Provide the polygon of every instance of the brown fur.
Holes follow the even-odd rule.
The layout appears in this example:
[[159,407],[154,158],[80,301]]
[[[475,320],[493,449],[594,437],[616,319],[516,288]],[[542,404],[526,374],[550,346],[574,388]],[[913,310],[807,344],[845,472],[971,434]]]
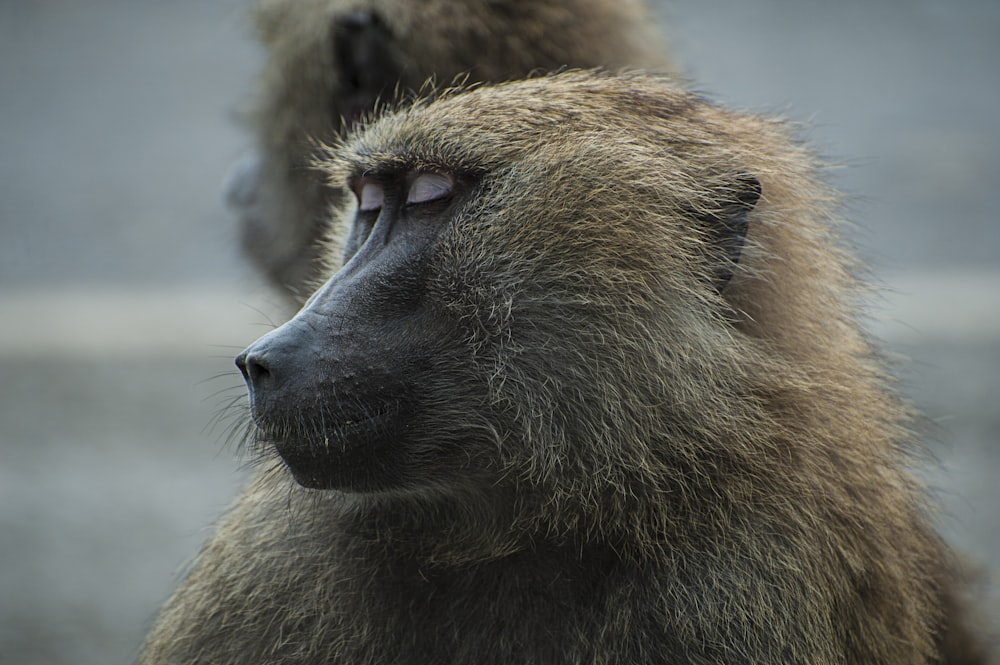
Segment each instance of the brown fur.
[[257,146],[262,158],[261,189],[256,199],[264,204],[243,215],[244,250],[271,281],[299,305],[315,287],[317,240],[323,235],[330,205],[336,202],[337,191],[324,186],[319,175],[309,168],[317,140],[329,140],[353,110],[335,67],[333,17],[360,10],[373,11],[383,19],[393,36],[392,52],[402,68],[400,91],[418,89],[429,76],[446,83],[458,75],[467,75],[469,81],[496,81],[519,78],[537,70],[548,71],[563,67],[630,66],[663,70],[669,66],[661,36],[656,32],[643,0],[434,0],[423,2],[400,0],[264,0],[255,18],[268,55],[261,77],[260,92],[251,115]]
[[[356,173],[427,168],[474,174],[474,193],[444,229],[430,261],[425,300],[462,340],[461,348],[442,351],[438,379],[425,389],[437,399],[439,436],[457,449],[439,482],[418,491],[377,493],[313,492],[295,485],[279,465],[260,475],[234,506],[163,613],[145,648],[141,663],[539,663],[708,663],[897,665],[988,662],[984,651],[956,620],[950,555],[928,521],[923,489],[908,470],[913,463],[909,413],[893,394],[881,363],[858,323],[859,284],[833,218],[837,197],[820,183],[816,162],[780,122],[723,111],[655,76],[571,73],[457,92],[389,114],[346,141],[327,168],[335,185]],[[712,241],[704,225],[750,177],[758,180],[763,194],[750,215],[748,242],[732,281],[718,291],[704,280]]]

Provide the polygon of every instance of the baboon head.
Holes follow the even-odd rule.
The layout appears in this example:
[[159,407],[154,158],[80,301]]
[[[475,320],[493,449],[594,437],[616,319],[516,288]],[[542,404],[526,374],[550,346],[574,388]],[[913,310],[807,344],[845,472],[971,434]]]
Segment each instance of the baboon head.
[[247,381],[260,441],[275,448],[297,481],[306,487],[368,493],[468,490],[486,494],[517,486],[518,497],[539,496],[541,501],[600,502],[627,485],[631,492],[661,491],[685,444],[696,447],[735,416],[725,399],[740,391],[739,353],[731,342],[734,312],[727,298],[762,186],[716,123],[717,110],[656,77],[569,72],[521,82],[454,92],[389,113],[332,150],[323,167],[331,183],[354,193],[338,218],[347,231],[345,262],[292,320],[251,345],[236,361]]

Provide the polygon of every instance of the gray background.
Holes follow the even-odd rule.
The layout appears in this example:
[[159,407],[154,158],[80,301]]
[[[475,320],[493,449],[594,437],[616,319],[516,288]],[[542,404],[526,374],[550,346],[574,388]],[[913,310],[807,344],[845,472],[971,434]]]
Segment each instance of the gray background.
[[[275,299],[241,261],[236,251],[234,223],[221,208],[218,192],[227,167],[246,142],[234,119],[262,57],[251,39],[245,0],[87,0],[0,0],[0,664],[119,663],[129,661],[156,608],[244,478],[237,451],[224,445],[224,428],[208,426],[218,406],[243,389],[230,358],[281,315]],[[872,327],[899,357],[904,389],[936,423],[933,450],[941,468],[931,477],[944,503],[943,528],[963,549],[1000,570],[1000,494],[995,477],[1000,469],[1000,228],[996,213],[1000,199],[1000,3],[995,0],[843,0],[823,3],[798,0],[671,0],[663,13],[676,55],[701,91],[729,105],[800,119],[810,142],[835,164],[834,182],[850,194],[855,238],[886,295],[872,310]]]

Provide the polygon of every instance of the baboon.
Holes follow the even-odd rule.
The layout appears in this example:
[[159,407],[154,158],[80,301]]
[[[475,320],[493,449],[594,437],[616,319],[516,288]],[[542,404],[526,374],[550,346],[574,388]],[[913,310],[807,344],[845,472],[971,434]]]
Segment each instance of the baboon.
[[322,167],[331,183],[355,194],[338,212],[347,234],[342,266],[290,321],[254,343],[236,359],[250,391],[250,407],[263,467],[197,559],[187,579],[162,611],[140,663],[561,664],[854,664],[986,663],[986,652],[958,619],[949,552],[930,524],[922,486],[908,470],[915,462],[909,412],[893,394],[876,352],[858,324],[856,268],[835,227],[836,196],[822,184],[820,166],[779,121],[728,112],[652,74],[571,71],[515,82],[456,89],[394,109],[329,149]]
[[664,70],[670,67],[662,39],[643,0],[428,0],[266,0],[256,12],[256,24],[267,54],[257,97],[248,114],[257,149],[230,176],[226,198],[239,217],[244,251],[269,280],[296,306],[319,285],[318,244],[329,218],[328,210],[344,192],[327,186],[309,166],[317,140],[330,140],[334,133],[371,112],[377,101],[420,88],[429,76],[446,83],[457,76],[467,76],[469,81],[497,81],[522,77],[537,70],[549,71],[564,67],[627,66]]

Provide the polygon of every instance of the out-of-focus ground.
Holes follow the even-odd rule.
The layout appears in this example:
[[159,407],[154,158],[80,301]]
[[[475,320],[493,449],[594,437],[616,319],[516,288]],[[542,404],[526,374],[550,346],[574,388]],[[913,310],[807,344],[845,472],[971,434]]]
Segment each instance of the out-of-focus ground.
[[[262,56],[250,39],[245,0],[155,2],[151,0],[0,0],[0,664],[25,665],[121,663],[130,660],[156,608],[244,478],[236,451],[223,445],[224,429],[208,427],[217,406],[243,389],[230,358],[281,316],[276,301],[238,257],[234,224],[220,207],[219,188],[228,164],[241,154],[245,140],[234,119]],[[1000,4],[992,0],[844,0],[828,3],[671,0],[663,12],[678,59],[702,91],[727,104],[804,120],[807,139],[840,167],[831,176],[851,197],[856,240],[887,293],[872,311],[872,328],[899,355],[903,388],[937,424],[932,449],[942,467],[931,476],[944,502],[943,528],[955,544],[1000,571],[1000,219]]]

